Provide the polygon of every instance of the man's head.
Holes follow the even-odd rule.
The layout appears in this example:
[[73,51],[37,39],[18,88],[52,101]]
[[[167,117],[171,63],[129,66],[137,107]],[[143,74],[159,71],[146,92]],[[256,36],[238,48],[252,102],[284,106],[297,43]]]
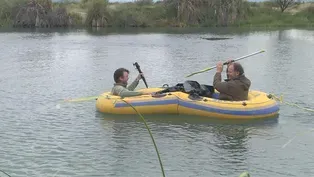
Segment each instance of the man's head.
[[127,69],[123,68],[121,68],[117,69],[114,73],[114,79],[115,83],[116,83],[126,84],[127,86],[127,82],[129,78],[128,75],[129,75],[129,71]]
[[243,74],[244,74],[244,70],[241,64],[235,62],[235,63],[230,64],[228,68],[228,72],[227,74],[229,79],[233,79]]

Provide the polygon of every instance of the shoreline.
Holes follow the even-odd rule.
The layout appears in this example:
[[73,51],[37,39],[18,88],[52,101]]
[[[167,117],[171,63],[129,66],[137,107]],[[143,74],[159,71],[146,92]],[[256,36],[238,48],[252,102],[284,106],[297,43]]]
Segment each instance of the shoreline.
[[83,32],[92,35],[100,36],[105,35],[119,35],[140,34],[192,34],[207,35],[215,37],[216,36],[222,36],[226,37],[234,35],[238,35],[258,32],[273,31],[277,31],[294,30],[292,29],[301,30],[306,30],[313,31],[314,27],[294,27],[288,26],[290,27],[284,26],[286,27],[190,27],[180,28],[172,27],[144,28],[108,28],[86,27],[78,27],[56,28],[14,28],[12,27],[0,28],[0,33],[56,33],[60,34],[65,33],[70,33]]

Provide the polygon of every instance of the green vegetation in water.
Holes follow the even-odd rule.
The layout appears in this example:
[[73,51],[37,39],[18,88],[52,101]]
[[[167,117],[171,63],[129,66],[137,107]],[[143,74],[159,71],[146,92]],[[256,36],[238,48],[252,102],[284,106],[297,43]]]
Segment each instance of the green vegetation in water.
[[[151,0],[138,0],[134,2],[120,3],[111,3],[107,0],[82,0],[79,2],[66,1],[61,3],[52,3],[51,0],[0,0],[0,26],[8,26],[18,24],[23,27],[67,27],[71,26],[102,27],[116,27],[120,28],[133,27],[225,27],[283,27],[287,26],[300,27],[312,27],[314,23],[314,3],[294,3],[283,11],[278,4],[272,1],[266,2],[250,2],[243,0],[166,0],[154,2]],[[25,12],[32,7],[36,7],[38,11],[34,11],[31,13]],[[24,11],[24,15],[17,15]],[[31,6],[32,3],[36,5]]]

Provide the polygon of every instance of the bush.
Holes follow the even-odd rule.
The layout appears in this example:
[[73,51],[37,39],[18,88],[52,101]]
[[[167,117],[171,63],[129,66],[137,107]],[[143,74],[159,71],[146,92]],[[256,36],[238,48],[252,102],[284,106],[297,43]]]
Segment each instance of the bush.
[[77,13],[73,12],[72,12],[68,14],[70,17],[72,21],[72,26],[79,26],[83,25],[83,19],[81,15]]
[[113,26],[124,27],[146,27],[150,26],[148,18],[143,11],[135,8],[125,8],[114,11],[113,18],[111,19],[111,23]]
[[85,23],[89,26],[94,26],[98,25],[94,23],[98,23],[99,26],[106,26],[110,17],[110,13],[109,13],[107,8],[108,0],[91,0],[87,2],[87,15]]
[[27,0],[0,0],[0,26],[11,24],[13,23],[13,20],[15,16],[14,13],[15,15],[18,11],[19,7],[26,4]]

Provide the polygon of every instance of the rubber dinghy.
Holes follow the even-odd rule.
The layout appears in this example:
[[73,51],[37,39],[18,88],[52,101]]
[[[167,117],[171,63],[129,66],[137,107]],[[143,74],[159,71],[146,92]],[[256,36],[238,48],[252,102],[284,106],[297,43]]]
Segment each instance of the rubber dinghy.
[[201,85],[194,81],[186,81],[186,82],[178,84],[172,87],[165,87],[149,88],[138,90],[147,93],[155,92],[157,94],[151,95],[145,95],[121,98],[120,96],[115,96],[108,92],[103,93],[97,98],[96,107],[99,112],[113,114],[137,114],[135,110],[128,104],[130,104],[139,112],[142,114],[181,114],[202,116],[225,119],[255,119],[276,117],[279,112],[279,104],[266,93],[255,90],[250,90],[248,100],[242,101],[232,101],[218,100],[219,92],[209,85]]

